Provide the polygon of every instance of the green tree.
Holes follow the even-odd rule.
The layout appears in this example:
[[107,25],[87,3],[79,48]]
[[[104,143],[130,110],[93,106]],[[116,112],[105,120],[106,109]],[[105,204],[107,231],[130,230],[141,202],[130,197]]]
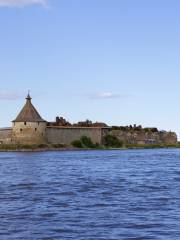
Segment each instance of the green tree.
[[112,135],[106,135],[104,138],[104,145],[107,147],[115,147],[119,148],[123,146],[123,142],[119,140],[116,136]]
[[72,142],[71,145],[77,148],[83,148],[83,146],[81,140],[76,140]]
[[95,146],[92,141],[91,138],[90,138],[86,136],[82,136],[80,139],[82,143],[85,147],[92,148],[96,147]]

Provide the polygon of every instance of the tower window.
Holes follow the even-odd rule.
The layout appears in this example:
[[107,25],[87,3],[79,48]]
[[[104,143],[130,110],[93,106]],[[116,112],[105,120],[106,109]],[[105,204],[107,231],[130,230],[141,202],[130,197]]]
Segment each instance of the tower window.
[[37,128],[35,128],[35,131],[37,131]]
[[26,125],[26,122],[24,122],[24,125]]
[[20,133],[21,132],[24,130],[20,129]]

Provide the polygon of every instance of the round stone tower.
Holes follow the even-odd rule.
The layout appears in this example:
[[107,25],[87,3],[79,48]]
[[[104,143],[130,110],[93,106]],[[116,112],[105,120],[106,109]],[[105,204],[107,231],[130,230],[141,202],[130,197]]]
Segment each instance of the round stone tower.
[[26,99],[26,102],[23,108],[17,117],[13,122],[12,138],[14,143],[26,145],[26,144],[30,145],[35,144],[42,144],[46,143],[46,126],[47,124],[45,120],[43,120],[31,102],[31,98],[29,94],[28,95]]

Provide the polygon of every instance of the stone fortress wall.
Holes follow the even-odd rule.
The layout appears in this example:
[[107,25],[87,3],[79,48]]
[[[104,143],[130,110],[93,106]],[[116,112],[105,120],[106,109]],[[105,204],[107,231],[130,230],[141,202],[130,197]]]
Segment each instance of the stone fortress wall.
[[75,140],[79,140],[82,136],[86,136],[90,138],[94,144],[99,143],[97,144],[102,144],[103,138],[103,136],[109,132],[109,128],[88,127],[87,127],[47,127],[46,131],[47,135],[47,142],[50,143],[58,143],[67,145],[71,145],[71,143]]
[[[155,133],[147,133],[141,132],[137,133],[133,133],[129,131],[113,130],[110,128],[86,127],[46,127],[42,125],[38,126],[37,124],[27,123],[27,128],[22,124],[17,124],[16,128],[13,132],[12,128],[0,128],[0,144],[14,144],[12,143],[21,144],[41,144],[45,143],[54,144],[61,144],[70,145],[75,140],[79,140],[82,136],[86,136],[90,138],[94,144],[95,143],[103,144],[103,140],[105,135],[110,134],[116,136],[120,140],[128,144],[177,144],[177,135],[173,132],[167,132],[163,131]],[[12,135],[16,132],[16,136]],[[21,132],[20,129],[24,129]],[[35,132],[35,127],[37,129]]]
[[[103,143],[103,139],[106,134],[110,131],[109,128],[100,128],[96,127],[92,128],[84,127],[80,128],[76,127],[47,127],[47,128],[42,125],[38,126],[38,124],[32,123],[26,123],[26,125],[23,124],[25,123],[16,123],[16,125],[15,129],[9,128],[1,128],[0,131],[0,144],[15,144],[13,143],[26,145],[27,144],[43,144],[47,143],[52,144],[60,144],[71,145],[71,143],[75,140],[79,140],[82,136],[86,136],[90,138],[94,144],[96,143],[101,144]],[[36,131],[34,130],[37,129]]]
[[0,144],[11,144],[12,142],[12,128],[0,128]]

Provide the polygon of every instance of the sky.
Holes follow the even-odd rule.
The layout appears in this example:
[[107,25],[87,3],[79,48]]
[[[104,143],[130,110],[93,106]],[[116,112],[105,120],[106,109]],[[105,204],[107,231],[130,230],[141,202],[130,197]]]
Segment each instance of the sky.
[[56,116],[64,116],[70,123],[88,119],[105,122],[110,125],[126,125],[135,124],[147,127],[157,127],[161,130],[174,131],[180,136],[180,13],[180,0],[174,0],[49,0],[0,0],[0,127],[10,126],[24,104],[28,90],[30,89],[34,104],[43,118],[52,122]]

